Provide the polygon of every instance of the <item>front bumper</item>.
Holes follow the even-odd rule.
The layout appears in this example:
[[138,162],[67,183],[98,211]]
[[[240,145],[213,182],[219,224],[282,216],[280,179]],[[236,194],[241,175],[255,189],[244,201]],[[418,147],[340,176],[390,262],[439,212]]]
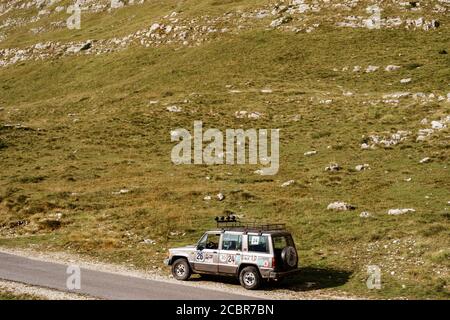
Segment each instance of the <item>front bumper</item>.
[[164,259],[164,264],[168,266],[171,265],[171,258],[168,258]]
[[268,278],[271,279],[280,279],[286,277],[295,275],[299,273],[300,271],[300,269],[299,268],[287,271],[276,272],[274,271],[269,272],[269,274]]

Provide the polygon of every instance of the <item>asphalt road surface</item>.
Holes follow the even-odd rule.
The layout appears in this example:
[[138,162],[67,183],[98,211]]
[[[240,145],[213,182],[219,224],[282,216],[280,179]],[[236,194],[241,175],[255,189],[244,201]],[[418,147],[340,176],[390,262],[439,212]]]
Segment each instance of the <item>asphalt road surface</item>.
[[103,299],[127,300],[235,300],[251,299],[251,297],[213,290],[206,289],[180,284],[145,279],[112,273],[96,271],[88,269],[80,268],[81,288],[78,290],[69,290],[67,287],[67,279],[72,275],[67,273],[69,265],[41,261],[0,252],[0,279],[14,281],[36,286],[54,289],[61,291],[83,294]]

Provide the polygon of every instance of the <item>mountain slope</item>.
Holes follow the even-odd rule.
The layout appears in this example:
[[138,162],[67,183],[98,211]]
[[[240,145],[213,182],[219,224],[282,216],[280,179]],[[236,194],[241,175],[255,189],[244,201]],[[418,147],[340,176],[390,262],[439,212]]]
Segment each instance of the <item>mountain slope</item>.
[[[36,2],[8,1],[0,11],[0,126],[0,230],[2,246],[35,246],[40,249],[74,251],[145,268],[160,265],[168,247],[195,242],[205,229],[214,226],[214,215],[231,212],[253,219],[286,222],[295,235],[304,274],[289,284],[291,290],[340,290],[376,297],[448,298],[449,266],[450,153],[449,144],[450,108],[449,1],[430,1],[403,5],[401,1],[381,1],[380,28],[370,28],[368,7],[376,2],[364,1],[296,1],[292,2],[207,0],[203,1],[147,1],[110,10],[109,2],[86,1],[81,16],[81,30],[68,30],[64,22],[70,14],[55,8],[69,5],[69,1],[46,2],[37,7]],[[280,171],[274,176],[258,176],[259,165],[174,165],[171,161],[171,131],[181,127],[193,131],[194,120],[202,120],[204,128],[280,128]],[[367,290],[367,266],[381,266],[383,290]],[[356,206],[356,210],[342,211],[326,210],[336,200]],[[412,208],[416,211],[390,216],[388,210]],[[242,117],[242,111],[259,115],[255,119]],[[337,171],[324,170],[335,162],[341,169]],[[356,166],[368,164],[370,169],[358,171]],[[361,212],[370,212],[370,218],[360,218]],[[222,202],[216,198],[218,192],[226,196]],[[169,112],[174,105],[180,112]]]

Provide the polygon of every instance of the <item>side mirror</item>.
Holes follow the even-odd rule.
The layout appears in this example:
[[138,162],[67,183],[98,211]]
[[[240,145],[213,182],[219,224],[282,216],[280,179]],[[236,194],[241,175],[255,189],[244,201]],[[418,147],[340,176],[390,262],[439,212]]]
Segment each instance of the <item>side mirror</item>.
[[197,248],[197,250],[201,251],[204,250],[204,246],[202,245],[198,245]]

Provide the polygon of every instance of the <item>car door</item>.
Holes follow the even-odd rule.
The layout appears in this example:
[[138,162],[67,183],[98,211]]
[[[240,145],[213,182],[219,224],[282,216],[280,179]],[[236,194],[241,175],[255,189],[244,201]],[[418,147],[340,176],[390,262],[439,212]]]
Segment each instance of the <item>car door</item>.
[[235,274],[240,263],[242,251],[242,234],[230,232],[227,232],[222,235],[222,239],[221,246],[219,252],[219,273]]
[[246,251],[242,258],[242,263],[248,263],[256,265],[260,270],[261,274],[264,271],[269,270],[272,266],[272,256],[270,252],[271,246],[268,235],[252,233],[249,233],[246,238]]
[[193,266],[195,271],[199,272],[212,273],[218,273],[218,262],[219,248],[221,237],[221,232],[207,232],[198,243],[196,252],[195,253]]

